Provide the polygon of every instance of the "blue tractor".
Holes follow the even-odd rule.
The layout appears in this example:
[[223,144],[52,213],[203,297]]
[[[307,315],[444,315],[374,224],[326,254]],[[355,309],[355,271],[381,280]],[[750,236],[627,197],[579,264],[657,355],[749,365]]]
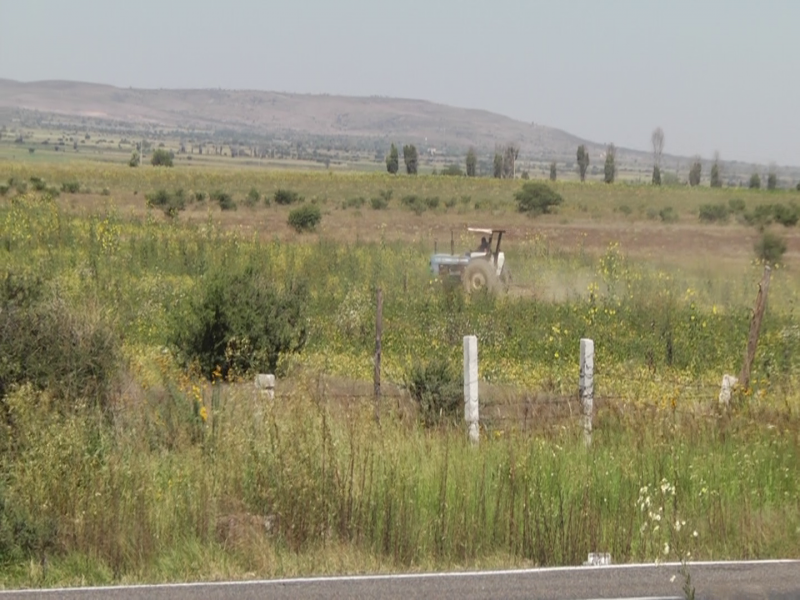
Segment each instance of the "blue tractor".
[[451,254],[435,252],[431,257],[430,266],[432,274],[444,281],[460,280],[465,290],[469,293],[485,290],[491,293],[507,288],[510,281],[510,275],[505,263],[504,253],[500,251],[501,239],[506,230],[468,227],[467,232],[482,235],[481,241],[476,250],[468,251],[462,254],[454,254],[454,240],[451,232]]

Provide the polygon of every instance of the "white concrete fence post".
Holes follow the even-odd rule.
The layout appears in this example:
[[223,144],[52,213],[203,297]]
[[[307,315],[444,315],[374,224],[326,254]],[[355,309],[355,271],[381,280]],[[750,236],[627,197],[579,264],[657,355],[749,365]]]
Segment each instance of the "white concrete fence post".
[[583,412],[584,440],[587,447],[591,446],[592,430],[592,425],[594,402],[593,403],[594,387],[593,377],[594,371],[594,344],[592,339],[580,339],[580,366],[579,385],[580,395]]
[[464,413],[468,428],[468,435],[470,442],[474,445],[479,444],[479,406],[478,383],[478,350],[477,337],[473,335],[463,337],[463,343],[464,365],[463,371],[464,375],[464,392],[465,408]]
[[257,392],[260,397],[270,400],[274,400],[275,378],[274,374],[257,374],[255,380],[255,387]]

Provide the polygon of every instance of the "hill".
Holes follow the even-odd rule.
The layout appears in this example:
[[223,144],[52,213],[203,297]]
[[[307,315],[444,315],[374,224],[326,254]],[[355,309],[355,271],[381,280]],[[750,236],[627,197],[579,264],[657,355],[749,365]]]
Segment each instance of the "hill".
[[233,132],[242,135],[271,137],[289,132],[308,137],[351,138],[378,141],[386,145],[391,142],[412,143],[425,150],[435,150],[446,154],[464,152],[470,145],[489,153],[496,145],[519,144],[522,155],[533,159],[552,160],[574,159],[576,145],[584,143],[595,151],[601,151],[602,147],[557,129],[538,124],[526,123],[483,110],[458,108],[421,100],[380,97],[355,97],[282,93],[265,91],[198,89],[187,90],[118,88],[108,85],[62,81],[20,82],[0,78],[0,109],[33,111],[70,118],[101,120],[137,127],[154,127],[215,132]]

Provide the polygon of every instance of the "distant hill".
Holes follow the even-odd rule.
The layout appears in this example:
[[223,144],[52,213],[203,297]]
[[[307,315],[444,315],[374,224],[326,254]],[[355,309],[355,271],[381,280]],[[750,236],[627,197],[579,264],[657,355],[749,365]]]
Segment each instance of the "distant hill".
[[123,122],[133,126],[157,126],[170,128],[241,132],[252,135],[273,135],[277,132],[290,132],[311,136],[351,137],[402,143],[413,143],[423,150],[434,149],[446,153],[461,153],[471,146],[489,153],[498,145],[519,144],[522,155],[541,160],[574,160],[576,147],[583,142],[594,151],[601,151],[603,147],[578,138],[563,131],[542,125],[522,122],[483,110],[458,108],[420,100],[379,97],[356,97],[210,89],[176,90],[123,89],[107,85],[62,81],[20,82],[0,78],[0,109],[18,109],[62,116]]

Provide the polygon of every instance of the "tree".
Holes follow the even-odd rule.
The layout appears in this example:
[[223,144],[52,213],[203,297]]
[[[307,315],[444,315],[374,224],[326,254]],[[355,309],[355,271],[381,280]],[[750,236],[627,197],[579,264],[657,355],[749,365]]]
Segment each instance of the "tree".
[[515,198],[518,204],[518,210],[533,216],[550,213],[553,208],[563,203],[563,197],[546,184],[539,182],[529,182],[524,184],[520,190],[515,193]]
[[135,150],[134,150],[128,163],[130,167],[138,167],[140,164],[140,157],[139,153]]
[[550,174],[549,176],[551,181],[556,181],[557,177],[557,167],[556,162],[551,162],[550,167]]
[[519,146],[515,144],[508,144],[503,151],[503,159],[502,174],[503,178],[508,178],[515,179],[515,166],[520,150]]
[[279,287],[259,264],[252,262],[241,267],[226,265],[213,269],[201,278],[193,294],[186,296],[183,310],[174,311],[168,336],[170,344],[175,350],[179,361],[184,365],[196,365],[209,380],[220,375],[227,380],[232,375],[249,375],[253,373],[274,373],[281,356],[300,351],[305,343],[308,323],[306,312],[309,297],[306,285],[293,280]]
[[651,141],[653,148],[653,155],[654,163],[652,183],[655,185],[661,185],[661,171],[660,167],[664,144],[664,133],[661,127],[657,127],[651,134]]
[[605,183],[610,184],[614,183],[616,172],[615,157],[616,153],[616,149],[613,143],[612,143],[607,146],[604,168],[604,179]]
[[720,174],[719,161],[719,152],[715,153],[714,162],[711,168],[710,175],[710,186],[713,188],[717,188],[722,187],[722,182]]
[[758,173],[754,172],[751,176],[749,182],[749,189],[760,189],[761,185],[761,179]]
[[418,155],[416,147],[413,145],[404,145],[403,150],[404,160],[406,168],[407,174],[412,175],[416,175],[418,166]]
[[699,157],[695,157],[689,172],[689,182],[690,186],[696,186],[700,184],[701,178],[702,166]]
[[151,164],[154,166],[158,166],[173,167],[173,157],[171,152],[164,149],[156,149],[153,153],[151,159]]
[[394,143],[392,143],[390,151],[389,156],[386,157],[386,164],[388,173],[393,174],[393,175],[397,173],[399,168],[399,158],[398,151]]
[[503,155],[499,152],[496,151],[494,156],[493,165],[493,178],[501,178],[503,174]]
[[585,145],[581,144],[577,150],[577,161],[579,172],[581,182],[585,181],[586,172],[590,163],[588,151],[586,149]]
[[777,174],[774,165],[770,165],[770,167],[767,178],[767,190],[777,190]]
[[475,177],[477,168],[477,157],[474,148],[470,147],[467,153],[466,158],[466,175],[469,177]]

